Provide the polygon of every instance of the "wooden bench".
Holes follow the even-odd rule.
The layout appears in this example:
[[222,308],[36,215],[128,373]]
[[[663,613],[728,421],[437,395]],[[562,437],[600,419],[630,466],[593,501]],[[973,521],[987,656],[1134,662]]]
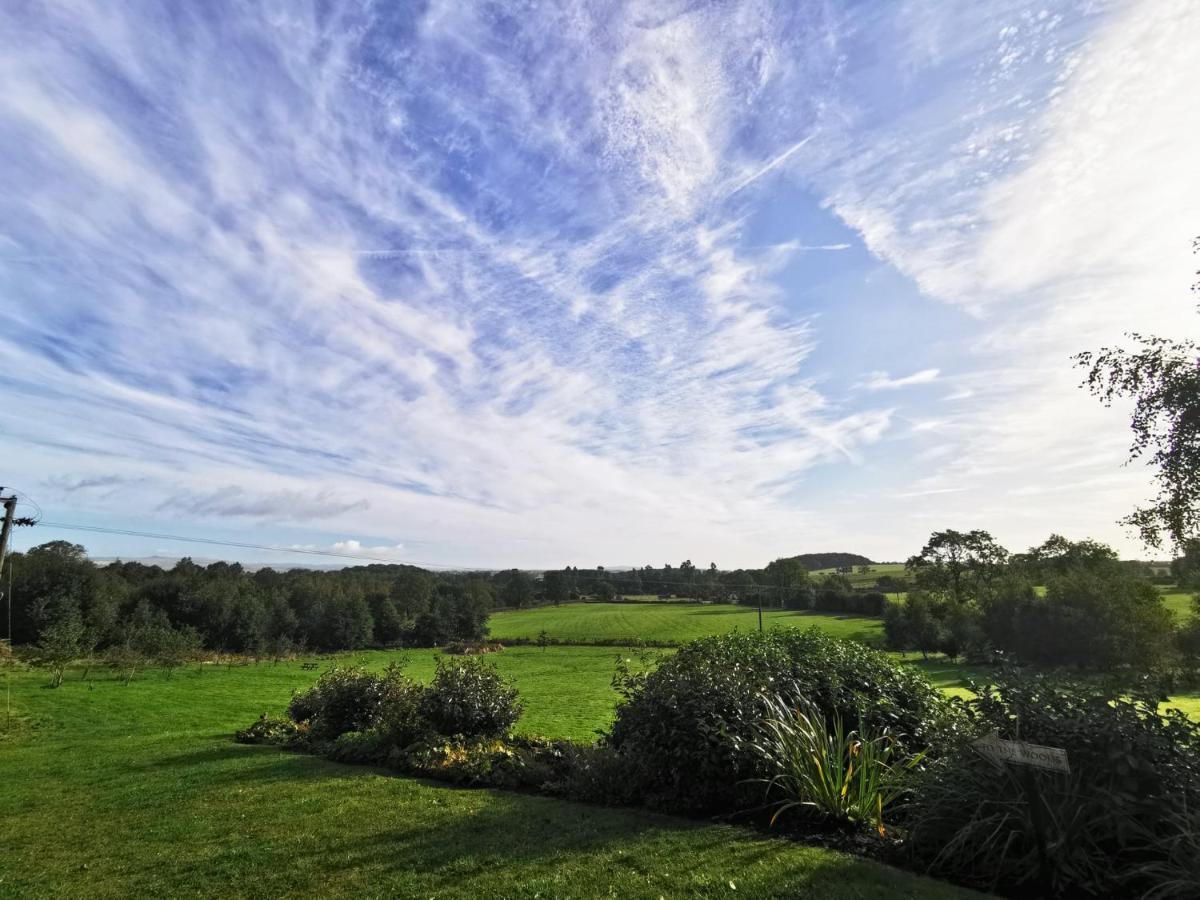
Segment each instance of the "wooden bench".
[[315,670],[319,667],[319,663],[315,662],[306,662],[301,664],[301,669],[306,671],[310,671]]

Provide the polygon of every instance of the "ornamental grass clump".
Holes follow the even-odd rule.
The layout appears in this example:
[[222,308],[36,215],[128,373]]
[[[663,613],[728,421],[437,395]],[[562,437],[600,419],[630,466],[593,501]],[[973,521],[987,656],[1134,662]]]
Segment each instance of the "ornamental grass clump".
[[750,746],[761,759],[769,776],[755,780],[766,785],[766,796],[773,809],[772,827],[782,815],[805,811],[846,826],[869,826],[882,837],[886,834],[884,812],[904,793],[908,773],[919,764],[925,753],[905,754],[899,741],[886,729],[872,730],[860,719],[858,729],[847,730],[841,717],[835,714],[830,720],[811,703],[802,699],[791,701],[780,695],[761,698],[766,713]]

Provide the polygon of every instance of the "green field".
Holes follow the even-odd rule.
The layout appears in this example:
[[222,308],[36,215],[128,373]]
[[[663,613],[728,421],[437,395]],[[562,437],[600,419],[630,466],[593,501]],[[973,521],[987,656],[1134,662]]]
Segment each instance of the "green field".
[[[497,640],[534,639],[543,631],[552,639],[564,642],[587,643],[620,641],[681,642],[734,630],[756,630],[758,626],[757,610],[753,607],[724,604],[643,603],[579,603],[493,613],[490,622],[491,636]],[[764,627],[816,627],[834,636],[873,642],[883,633],[880,619],[855,616],[776,610],[767,610],[763,614]]]
[[[890,563],[886,564],[872,564],[867,573],[859,573],[857,565],[852,572],[846,575],[852,585],[856,587],[873,587],[880,576],[888,575],[899,578],[904,577],[906,571],[903,563]],[[815,578],[837,573],[836,568],[828,568],[824,569],[813,570],[810,574]]]
[[1190,593],[1172,592],[1174,591],[1163,594],[1164,605],[1173,612],[1180,619],[1190,618],[1193,613],[1193,603],[1194,595]]
[[[267,895],[471,897],[673,896],[962,897],[956,889],[851,857],[722,826],[511,793],[459,789],[305,756],[232,743],[232,732],[266,711],[280,713],[294,690],[308,687],[320,674],[288,663],[232,666],[192,665],[168,678],[158,672],[143,673],[127,688],[103,671],[84,681],[78,669],[55,691],[42,671],[13,671],[9,676],[15,719],[0,722],[0,896]],[[610,722],[617,698],[610,682],[618,656],[638,667],[674,650],[639,652],[620,646],[511,646],[489,657],[518,687],[526,706],[518,731],[587,741]],[[648,603],[578,604],[495,614],[492,633],[502,640],[546,634],[563,641],[675,640],[758,626],[756,611],[738,606]],[[772,611],[767,625],[810,627],[874,642],[880,633],[877,619]],[[902,657],[948,694],[966,694],[964,678],[987,673],[945,659]],[[434,672],[435,652],[353,654],[320,663],[361,663],[376,670],[403,656],[410,674],[425,680]],[[1200,697],[1174,697],[1170,703],[1200,717]],[[1190,595],[1169,595],[1172,608],[1190,610]]]
[[[563,897],[775,896],[948,898],[968,895],[955,888],[848,856],[723,826],[512,793],[454,788],[264,747],[235,745],[230,736],[264,710],[281,711],[293,689],[308,686],[317,676],[293,663],[228,668],[191,666],[168,679],[156,671],[140,675],[128,688],[104,672],[85,681],[74,671],[57,691],[46,688],[46,673],[25,671],[10,674],[12,703],[19,716],[0,735],[0,895],[8,897],[242,896]],[[608,682],[616,652],[594,648],[510,648],[496,655],[496,664],[515,678],[528,706],[522,728],[559,736],[584,737],[607,720],[614,700]],[[416,675],[431,671],[432,653],[412,654],[410,667]],[[358,656],[375,669],[397,654],[373,653]]]

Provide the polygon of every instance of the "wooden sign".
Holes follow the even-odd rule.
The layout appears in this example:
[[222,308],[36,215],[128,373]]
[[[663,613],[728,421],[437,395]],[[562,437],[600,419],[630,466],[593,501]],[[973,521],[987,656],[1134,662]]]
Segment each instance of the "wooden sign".
[[982,755],[997,765],[1012,764],[1029,766],[1064,773],[1070,773],[1067,750],[1017,741],[1002,740],[995,731],[987,736],[972,743],[973,748]]

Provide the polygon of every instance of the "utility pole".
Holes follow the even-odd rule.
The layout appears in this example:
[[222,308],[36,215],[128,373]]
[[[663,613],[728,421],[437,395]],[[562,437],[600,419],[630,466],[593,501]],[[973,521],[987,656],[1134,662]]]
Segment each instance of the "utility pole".
[[0,497],[0,501],[3,505],[4,511],[4,517],[3,524],[0,528],[0,585],[2,585],[2,578],[10,534],[13,524],[17,499],[16,495],[6,497]]
[[[3,524],[0,528],[0,596],[4,596],[2,577],[8,542],[13,523],[17,498],[14,496],[0,497],[4,510],[4,517]],[[6,721],[11,725],[11,692],[9,666],[5,665],[4,669],[5,683],[5,691]],[[6,605],[7,611],[7,625],[6,636],[11,647],[12,639],[12,605],[11,596],[8,596]],[[11,595],[11,573],[10,576],[10,590]]]

